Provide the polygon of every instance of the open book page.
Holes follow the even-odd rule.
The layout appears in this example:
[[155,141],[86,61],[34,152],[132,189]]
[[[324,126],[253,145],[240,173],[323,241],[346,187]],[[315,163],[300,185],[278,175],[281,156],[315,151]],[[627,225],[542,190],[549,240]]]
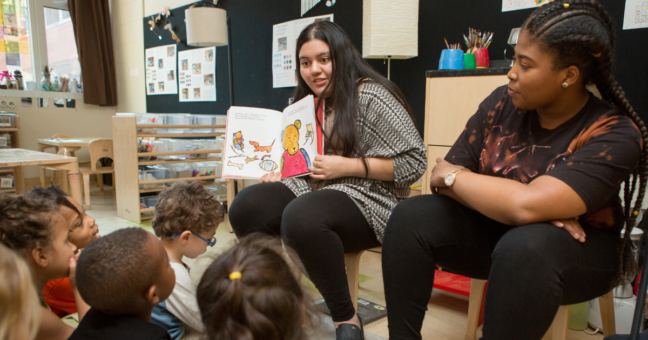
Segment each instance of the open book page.
[[314,158],[318,153],[318,140],[317,135],[319,131],[315,117],[314,100],[313,96],[310,95],[291,105],[284,110],[283,121],[281,136],[281,156],[279,162],[279,168],[283,178],[305,175],[310,173],[307,168],[312,166]]
[[268,172],[279,171],[279,159],[283,150],[281,140],[281,135],[283,116],[282,112],[272,110],[246,107],[231,107],[228,112],[227,129],[222,158],[223,166],[222,178],[256,179]]

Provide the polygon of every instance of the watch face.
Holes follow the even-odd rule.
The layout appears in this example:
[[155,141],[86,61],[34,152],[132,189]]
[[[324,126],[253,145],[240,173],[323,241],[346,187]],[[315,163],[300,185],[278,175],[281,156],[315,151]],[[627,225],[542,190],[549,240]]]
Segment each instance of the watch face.
[[454,174],[450,173],[448,173],[445,178],[445,182],[446,186],[450,187],[453,184],[454,180]]

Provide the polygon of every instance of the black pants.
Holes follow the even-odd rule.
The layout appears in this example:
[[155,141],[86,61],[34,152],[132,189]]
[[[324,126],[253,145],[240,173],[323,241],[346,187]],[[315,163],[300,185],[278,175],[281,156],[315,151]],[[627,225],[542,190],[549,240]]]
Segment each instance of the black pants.
[[298,198],[284,184],[276,182],[254,185],[246,188],[238,194],[232,204],[229,214],[230,223],[238,238],[256,232],[280,236],[286,244],[296,251],[304,265],[309,277],[323,296],[332,315],[333,321],[339,322],[351,319],[355,313],[348,288],[344,259],[344,253],[353,253],[380,246],[375,234],[368,224],[362,213],[351,199],[344,193],[333,190],[320,190],[303,195]]
[[463,206],[452,199],[441,195],[425,195],[408,199],[397,205],[388,223],[383,244],[383,273],[388,314],[390,339],[421,339],[420,331],[433,285],[435,264],[455,273],[477,279],[488,279],[484,317],[483,339],[529,340],[540,339],[549,327],[559,306],[583,302],[607,293],[619,266],[620,239],[615,235],[599,229],[584,226],[587,241],[581,244],[566,231],[548,223],[539,223],[517,227],[507,226]]

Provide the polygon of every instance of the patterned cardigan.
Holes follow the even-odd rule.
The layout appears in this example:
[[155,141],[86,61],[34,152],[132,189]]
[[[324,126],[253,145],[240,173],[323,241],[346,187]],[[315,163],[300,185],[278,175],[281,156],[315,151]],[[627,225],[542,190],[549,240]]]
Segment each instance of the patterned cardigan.
[[[377,240],[382,243],[387,222],[396,204],[409,196],[410,186],[423,175],[427,167],[426,148],[414,124],[406,110],[388,90],[378,83],[368,81],[363,84],[359,97],[359,109],[357,119],[357,125],[359,137],[367,146],[366,157],[392,158],[394,165],[394,181],[382,181],[356,177],[343,177],[325,181],[320,190],[337,190],[345,193],[356,202],[362,211],[369,224],[375,232]],[[308,193],[312,191],[309,178],[285,178],[281,181],[298,196]]]

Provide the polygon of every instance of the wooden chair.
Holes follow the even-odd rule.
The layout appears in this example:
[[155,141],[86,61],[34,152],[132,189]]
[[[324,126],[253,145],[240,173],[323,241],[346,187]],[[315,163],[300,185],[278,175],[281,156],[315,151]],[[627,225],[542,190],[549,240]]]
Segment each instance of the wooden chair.
[[[469,299],[468,320],[468,325],[465,340],[477,340],[477,331],[485,287],[487,280],[482,280],[472,279]],[[569,305],[565,306],[560,306],[550,328],[541,340],[566,340],[569,317]],[[611,291],[599,298],[604,335],[605,336],[616,334],[616,330],[613,292]]]
[[95,174],[97,175],[97,181],[101,190],[103,191],[103,183],[102,174],[111,173],[113,177],[113,187],[115,187],[115,181],[114,166],[106,167],[97,166],[97,163],[104,158],[110,158],[114,163],[113,143],[112,139],[97,139],[91,141],[89,144],[90,163],[84,163],[79,165],[79,170],[83,177],[84,185],[84,191],[86,207],[87,210],[91,210],[90,197],[90,175]]
[[[51,183],[54,183],[55,175],[60,174],[60,179],[61,187],[63,191],[68,192],[68,175],[67,171],[49,167],[43,165],[42,169],[52,171]],[[65,156],[74,157],[70,151],[66,148],[60,148],[57,153],[57,155],[61,155]]]
[[359,277],[359,264],[361,256],[364,252],[364,250],[357,253],[344,254],[344,259],[346,267],[347,274],[347,278],[349,290],[353,304],[354,308],[357,313],[358,301]]

